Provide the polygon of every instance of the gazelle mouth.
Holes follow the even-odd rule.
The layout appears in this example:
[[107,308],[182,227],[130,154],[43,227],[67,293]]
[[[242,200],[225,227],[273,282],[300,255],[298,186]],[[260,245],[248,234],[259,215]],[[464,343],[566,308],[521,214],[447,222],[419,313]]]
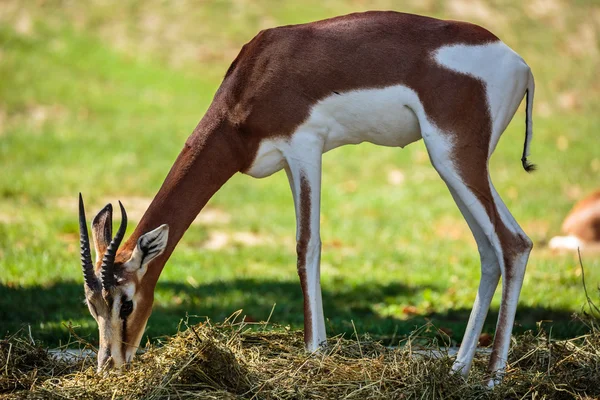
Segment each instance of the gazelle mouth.
[[107,374],[109,371],[114,369],[115,364],[114,359],[110,355],[104,362],[103,364],[98,366],[97,371],[98,373],[102,373]]

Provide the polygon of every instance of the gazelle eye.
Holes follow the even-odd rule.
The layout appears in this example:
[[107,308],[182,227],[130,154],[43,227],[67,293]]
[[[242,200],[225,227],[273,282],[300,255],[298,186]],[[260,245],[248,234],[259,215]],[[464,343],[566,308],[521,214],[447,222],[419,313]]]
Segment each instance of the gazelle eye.
[[119,313],[121,319],[125,319],[132,313],[133,309],[133,304],[132,300],[126,300],[122,302],[122,303],[120,311],[120,315]]

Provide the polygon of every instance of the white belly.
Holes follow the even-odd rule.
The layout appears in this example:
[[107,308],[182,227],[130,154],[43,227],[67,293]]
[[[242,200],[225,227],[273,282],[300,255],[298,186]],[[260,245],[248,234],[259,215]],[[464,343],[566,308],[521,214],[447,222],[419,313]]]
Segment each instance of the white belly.
[[421,109],[421,105],[415,92],[401,84],[377,89],[363,89],[332,95],[320,101],[313,106],[307,120],[297,128],[291,137],[266,140],[262,142],[252,165],[246,173],[257,178],[268,176],[281,169],[286,165],[286,157],[301,157],[306,146],[322,146],[322,153],[346,144],[357,144],[365,141],[384,146],[403,147],[421,138],[419,123],[413,109]]

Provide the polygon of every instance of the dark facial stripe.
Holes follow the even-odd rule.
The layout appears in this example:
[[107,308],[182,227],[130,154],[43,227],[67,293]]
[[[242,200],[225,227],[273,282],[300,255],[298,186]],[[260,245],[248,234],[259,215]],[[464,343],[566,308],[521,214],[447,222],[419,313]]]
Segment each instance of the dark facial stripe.
[[124,320],[132,313],[133,309],[133,304],[131,300],[124,299],[122,302],[121,308],[119,314],[120,318]]
[[105,349],[105,356],[104,360],[106,360],[103,362],[107,362],[105,361],[108,360],[111,354],[110,353],[110,346],[107,346]]
[[112,310],[114,302],[113,296],[108,292],[104,291],[103,295],[104,299],[108,306],[108,310]]
[[98,314],[97,310],[94,304],[90,301],[88,301],[88,303],[93,311],[93,316],[97,318]]
[[122,324],[122,331],[121,350],[124,359],[126,358],[127,342],[127,319],[123,319]]
[[127,319],[133,310],[133,304],[132,300],[128,300],[124,298],[122,302],[120,311],[119,315],[122,320],[121,346],[121,350],[124,358],[126,357],[127,343]]

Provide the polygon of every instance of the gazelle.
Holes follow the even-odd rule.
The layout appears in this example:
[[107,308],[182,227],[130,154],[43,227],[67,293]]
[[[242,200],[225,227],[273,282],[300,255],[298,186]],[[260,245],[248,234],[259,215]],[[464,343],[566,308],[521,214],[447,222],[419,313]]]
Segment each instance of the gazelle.
[[600,189],[584,198],[575,204],[565,219],[562,225],[562,231],[568,236],[561,236],[553,237],[549,243],[549,247],[556,250],[576,250],[579,248],[594,251],[600,251]]
[[423,138],[432,163],[447,186],[474,235],[481,258],[481,280],[466,332],[452,370],[468,375],[479,335],[501,275],[503,279],[501,304],[489,369],[498,379],[505,370],[511,332],[528,256],[533,245],[505,206],[491,182],[488,169],[489,158],[526,93],[526,129],[522,165],[528,172],[534,167],[526,161],[532,136],[533,75],[523,59],[488,31],[476,25],[393,12],[364,12],[311,23],[264,30],[244,46],[229,68],[206,113],[189,138],[165,180],[131,237],[118,249],[125,233],[126,213],[121,205],[122,224],[112,240],[112,209],[108,205],[96,217],[91,228],[96,249],[96,261],[92,263],[82,201],[80,211],[82,260],[87,304],[100,329],[99,369],[106,364],[118,367],[133,357],[151,312],[154,288],[165,264],[187,228],[217,190],[235,173],[241,172],[260,179],[285,169],[293,195],[297,220],[297,268],[304,297],[304,334],[306,349],[313,352],[326,342],[326,336],[320,284],[320,206],[322,153],[337,147],[366,141],[385,146],[402,147]]

